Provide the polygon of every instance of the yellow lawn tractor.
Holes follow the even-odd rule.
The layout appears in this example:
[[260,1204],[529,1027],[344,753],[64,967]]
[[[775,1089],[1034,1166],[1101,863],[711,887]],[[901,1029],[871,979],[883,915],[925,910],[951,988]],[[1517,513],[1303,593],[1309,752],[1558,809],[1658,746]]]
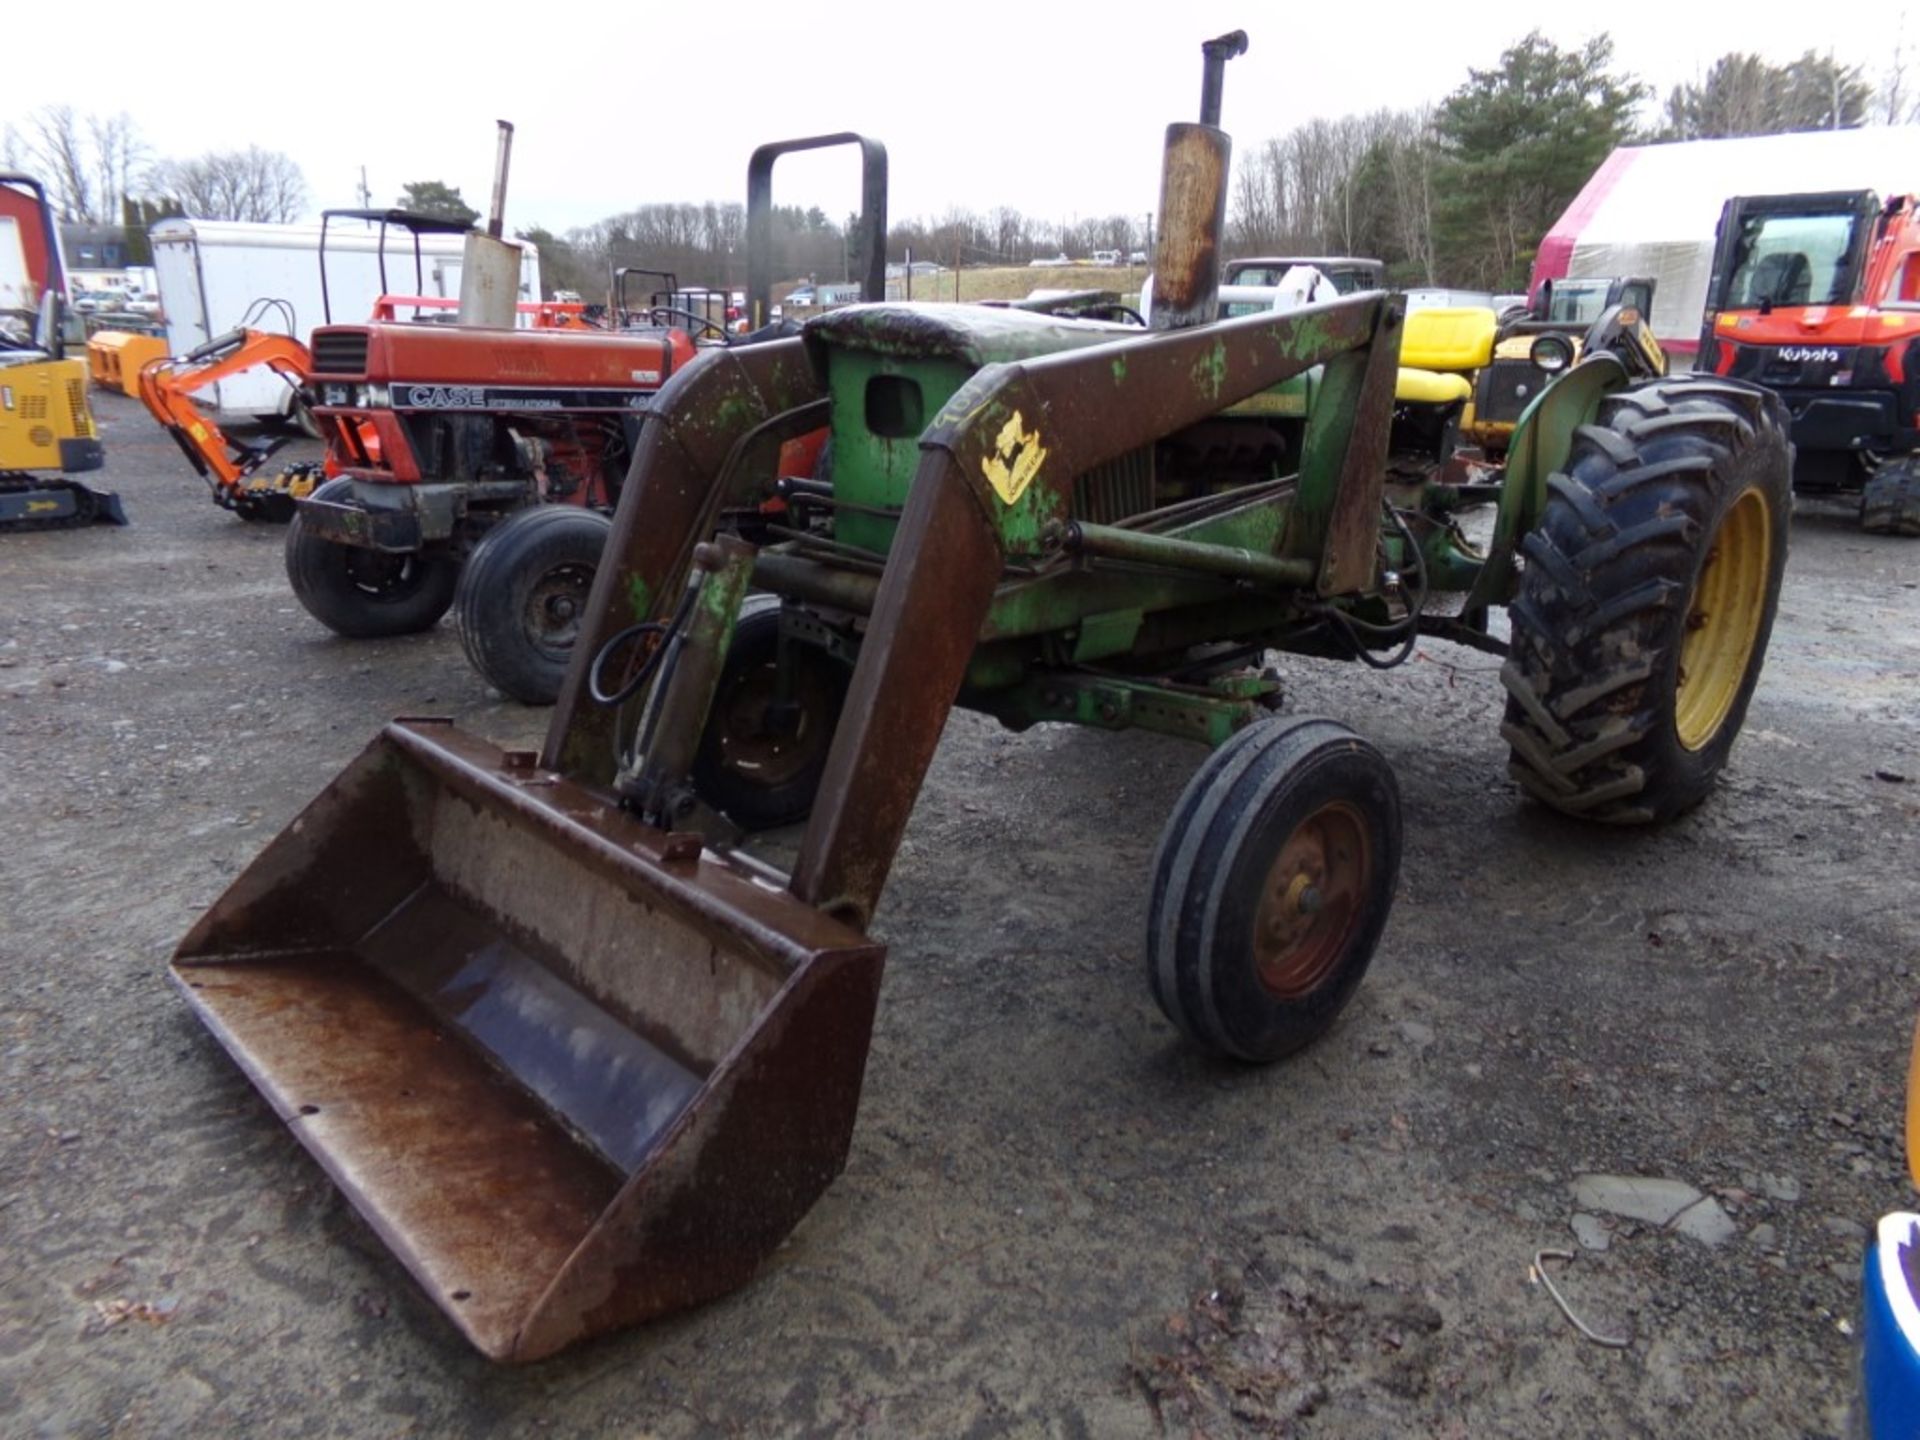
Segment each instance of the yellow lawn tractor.
[[1504,457],[1521,414],[1539,393],[1588,354],[1606,350],[1619,358],[1631,379],[1651,379],[1667,375],[1667,360],[1649,325],[1655,281],[1637,277],[1546,282],[1532,305],[1499,313],[1487,307],[1428,308],[1407,314],[1402,343],[1401,399],[1433,404],[1457,400],[1457,440],[1491,461]]

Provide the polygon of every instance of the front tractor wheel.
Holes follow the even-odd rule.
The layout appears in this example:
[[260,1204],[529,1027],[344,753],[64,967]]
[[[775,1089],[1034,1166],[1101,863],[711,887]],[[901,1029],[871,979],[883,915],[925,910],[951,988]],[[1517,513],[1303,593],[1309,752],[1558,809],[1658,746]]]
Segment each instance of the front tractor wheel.
[[1399,792],[1391,768],[1377,750],[1342,724],[1318,717],[1257,721],[1212,754],[1184,791],[1162,836],[1152,869],[1147,950],[1150,989],[1163,1012],[1191,1040],[1225,1056],[1256,1063],[1273,1062],[1311,1043],[1326,1031],[1355,993],[1378,942],[1395,894],[1402,834]]
[[1781,404],[1763,392],[1711,379],[1667,379],[1605,398],[1594,423],[1576,432],[1565,472],[1553,474],[1539,526],[1525,541],[1526,572],[1511,611],[1512,646],[1501,676],[1508,698],[1502,733],[1511,746],[1511,774],[1533,797],[1559,811],[1611,823],[1661,822],[1692,808],[1710,791],[1740,730],[1760,672],[1777,607],[1789,536],[1791,458]]
[[[288,529],[284,562],[293,592],[312,616],[345,638],[382,638],[422,632],[435,626],[451,605],[459,574],[458,562],[450,555],[425,553],[391,554],[329,540],[312,532],[296,512]],[[314,499],[336,501],[352,498],[351,481],[336,478],[312,492]]]
[[1863,485],[1860,518],[1863,530],[1869,533],[1920,538],[1920,455],[1909,455],[1885,463],[1867,475]]
[[528,705],[552,705],[557,699],[586,611],[594,577],[612,524],[608,516],[575,506],[554,504],[526,508],[497,523],[475,547],[461,575],[454,606],[461,642],[471,664],[489,683],[509,697]]
[[817,646],[781,637],[780,603],[772,597],[749,597],[735,626],[692,771],[692,783],[701,799],[750,831],[798,823],[810,815],[852,677],[848,667]]

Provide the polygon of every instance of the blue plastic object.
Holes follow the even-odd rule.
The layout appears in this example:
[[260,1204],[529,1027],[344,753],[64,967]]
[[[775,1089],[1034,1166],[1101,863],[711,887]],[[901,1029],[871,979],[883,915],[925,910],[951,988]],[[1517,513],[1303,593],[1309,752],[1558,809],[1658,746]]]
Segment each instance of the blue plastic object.
[[1882,1218],[1865,1258],[1862,1342],[1862,1388],[1869,1440],[1920,1440],[1920,1215],[1897,1211]]

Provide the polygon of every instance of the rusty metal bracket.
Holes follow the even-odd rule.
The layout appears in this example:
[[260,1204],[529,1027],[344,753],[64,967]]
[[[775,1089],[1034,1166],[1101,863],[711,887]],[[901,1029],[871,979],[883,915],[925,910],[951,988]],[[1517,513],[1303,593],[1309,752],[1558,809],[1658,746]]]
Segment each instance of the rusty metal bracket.
[[[742,435],[782,416],[801,429],[818,427],[818,412],[807,407],[825,398],[824,387],[798,337],[755,345],[712,349],[684,368],[661,389],[641,434],[594,582],[577,645],[591,656],[631,622],[663,619],[683,591],[696,545],[710,538],[719,509],[745,502],[772,479],[782,427],[763,431],[768,444],[741,450]],[[610,786],[615,768],[617,714],[590,701],[585,666],[573,666],[564,681],[542,753],[542,764],[594,784]]]

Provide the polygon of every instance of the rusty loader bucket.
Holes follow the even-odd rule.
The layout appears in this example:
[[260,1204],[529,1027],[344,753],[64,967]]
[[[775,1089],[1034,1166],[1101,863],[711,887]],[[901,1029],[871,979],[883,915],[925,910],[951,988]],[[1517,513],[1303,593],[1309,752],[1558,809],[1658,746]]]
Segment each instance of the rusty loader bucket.
[[791,1230],[843,1166],[856,1114],[884,950],[794,895],[702,851],[698,837],[649,827],[519,752],[503,752],[439,722],[394,722],[272,843],[180,944],[172,975],[200,1017],[426,1291],[481,1351],[498,1360],[533,1360],[591,1334],[685,1307],[737,1287]]

